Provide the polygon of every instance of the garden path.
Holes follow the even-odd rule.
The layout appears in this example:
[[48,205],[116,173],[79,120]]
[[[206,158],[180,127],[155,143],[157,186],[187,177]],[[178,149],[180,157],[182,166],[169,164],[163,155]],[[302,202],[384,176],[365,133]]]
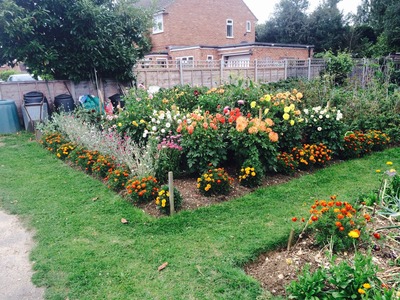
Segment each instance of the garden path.
[[0,299],[5,300],[39,300],[43,299],[44,292],[44,288],[38,288],[30,281],[33,273],[32,269],[32,265],[29,259],[29,254],[34,245],[31,232],[27,231],[17,216],[10,215],[0,210],[0,288]]

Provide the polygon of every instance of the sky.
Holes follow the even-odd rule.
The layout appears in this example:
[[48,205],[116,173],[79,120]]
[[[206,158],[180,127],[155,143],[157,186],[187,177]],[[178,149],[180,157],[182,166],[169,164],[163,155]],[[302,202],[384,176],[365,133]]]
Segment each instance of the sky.
[[[274,10],[275,5],[281,1],[279,0],[243,0],[252,11],[258,19],[258,24],[264,23],[272,14]],[[350,13],[350,12],[354,13],[357,11],[357,7],[361,2],[361,0],[343,0],[338,4],[338,8],[344,12],[344,14]],[[311,12],[317,7],[321,0],[309,0],[310,6],[309,10]]]

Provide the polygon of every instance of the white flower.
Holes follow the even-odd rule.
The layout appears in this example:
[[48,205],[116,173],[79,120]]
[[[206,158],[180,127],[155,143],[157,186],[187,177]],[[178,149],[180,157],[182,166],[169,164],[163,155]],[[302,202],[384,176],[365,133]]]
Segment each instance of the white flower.
[[154,132],[157,131],[157,127],[155,126],[153,126],[152,128],[152,132],[153,130]]
[[153,118],[152,117],[151,122],[155,123],[157,121],[155,120],[157,119]]
[[317,130],[320,131],[323,129],[320,127],[318,127]]
[[163,133],[165,133],[165,129],[163,127],[161,130],[161,133],[165,134]]
[[306,115],[310,114],[309,113],[309,110],[307,109],[305,109],[303,110]]
[[329,119],[330,117],[329,113],[328,115],[327,113],[326,118]]
[[159,124],[162,122],[159,120],[157,120],[156,123]]
[[321,106],[319,106],[311,108],[316,112],[319,112],[321,110]]
[[336,118],[337,121],[341,120],[343,118],[343,114],[338,112]]
[[166,128],[170,128],[171,125],[168,121],[165,125]]
[[158,118],[161,120],[163,120],[165,118],[165,114],[163,113],[161,113]]
[[179,124],[183,123],[182,122],[182,120],[178,119],[177,122]]
[[192,119],[188,118],[187,120],[187,124],[191,124],[192,123]]
[[315,118],[312,120],[315,122],[317,122],[317,119]]
[[323,119],[323,115],[319,115],[319,119]]

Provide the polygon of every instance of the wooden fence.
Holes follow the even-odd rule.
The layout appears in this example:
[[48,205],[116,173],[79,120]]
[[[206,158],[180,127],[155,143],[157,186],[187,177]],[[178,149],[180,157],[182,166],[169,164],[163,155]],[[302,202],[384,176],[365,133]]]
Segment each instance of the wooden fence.
[[316,78],[325,67],[325,62],[321,59],[309,59],[305,60],[260,60],[250,61],[246,60],[230,61],[195,61],[191,60],[187,61],[169,61],[165,60],[161,61],[140,61],[135,68],[135,72],[137,77],[137,82],[147,86],[157,86],[165,88],[170,88],[177,85],[206,86],[211,87],[218,86],[225,83],[234,83],[241,79],[246,79],[261,83],[274,82],[284,79],[301,77],[309,79]]

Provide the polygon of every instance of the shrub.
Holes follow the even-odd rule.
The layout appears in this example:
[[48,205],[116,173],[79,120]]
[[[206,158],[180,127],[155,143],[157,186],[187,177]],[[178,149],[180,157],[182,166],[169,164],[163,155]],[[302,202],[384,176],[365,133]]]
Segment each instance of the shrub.
[[264,176],[263,171],[263,169],[258,159],[256,159],[252,158],[245,161],[240,170],[239,176],[238,178],[241,185],[249,188],[253,188],[261,185],[262,180]]
[[297,170],[298,166],[299,163],[295,160],[293,154],[284,152],[281,152],[277,157],[277,172],[280,173],[288,175],[293,175],[296,170]]
[[325,146],[323,143],[317,145],[313,144],[312,145],[308,144],[304,144],[302,148],[292,148],[292,154],[296,162],[298,162],[299,168],[306,170],[310,169],[315,166],[317,167],[321,167],[325,166],[327,162],[331,160],[331,155],[332,151]]
[[381,151],[387,148],[390,142],[390,137],[386,134],[381,131],[377,130],[368,130],[366,133],[368,139],[372,144],[372,146],[371,150],[374,151]]
[[322,143],[328,147],[332,151],[334,155],[338,156],[341,148],[343,135],[345,131],[345,126],[342,120],[343,115],[340,110],[328,106],[324,108],[318,106],[310,109],[304,109],[305,126],[304,127],[304,142],[311,144],[315,144]]
[[200,193],[206,196],[217,195],[228,195],[231,190],[231,184],[234,179],[230,178],[224,168],[213,168],[215,169],[210,169],[206,172],[201,175],[197,180],[197,188],[199,189]]
[[108,188],[118,192],[124,189],[128,180],[128,178],[130,174],[129,170],[126,166],[122,165],[118,165],[115,169],[110,169],[106,178],[105,179]]
[[[158,192],[158,195],[155,201],[155,205],[156,204],[158,209],[165,214],[170,214],[170,199],[169,186],[167,185],[163,185]],[[181,194],[178,189],[174,187],[174,209],[177,210],[181,208],[182,204],[182,199],[183,201]]]
[[126,186],[126,190],[129,197],[134,203],[147,203],[152,201],[156,198],[157,194],[159,188],[157,179],[152,176],[148,176],[144,177],[135,177],[127,182]]

